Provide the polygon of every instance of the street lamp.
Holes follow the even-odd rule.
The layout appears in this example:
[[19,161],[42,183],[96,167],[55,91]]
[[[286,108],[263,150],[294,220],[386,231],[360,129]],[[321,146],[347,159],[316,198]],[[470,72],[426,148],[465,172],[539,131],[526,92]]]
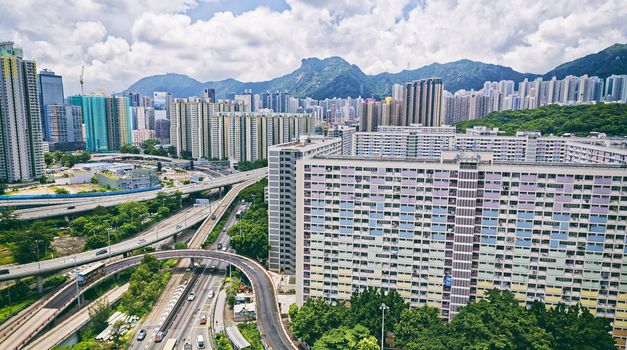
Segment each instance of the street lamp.
[[79,309],[80,309],[81,305],[80,304],[79,283],[78,278],[78,272],[76,262],[76,256],[74,256],[74,269],[75,273],[76,289],[77,301]]
[[36,246],[37,257],[38,263],[38,269],[40,269],[40,257],[39,253],[38,244],[42,241],[40,240],[35,240]]
[[382,312],[382,316],[381,333],[381,350],[384,350],[385,330],[384,332],[385,313],[385,310],[388,310],[389,308],[386,304],[382,303],[380,307],[380,308]]

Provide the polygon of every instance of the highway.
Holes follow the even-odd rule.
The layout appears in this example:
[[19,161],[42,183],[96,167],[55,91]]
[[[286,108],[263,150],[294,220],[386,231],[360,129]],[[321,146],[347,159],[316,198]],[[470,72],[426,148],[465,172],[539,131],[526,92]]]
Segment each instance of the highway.
[[[49,273],[102,260],[132,251],[139,248],[150,245],[174,235],[192,226],[205,219],[211,212],[210,207],[191,207],[167,219],[160,224],[154,226],[150,231],[119,243],[106,247],[94,250],[87,251],[70,256],[61,257],[32,263],[8,266],[9,273],[0,275],[0,280],[8,280]],[[104,250],[103,254],[97,254]]]
[[[130,194],[124,194],[108,197],[99,197],[84,201],[74,203],[72,202],[32,208],[15,210],[14,213],[21,219],[29,220],[71,214],[92,210],[98,206],[102,206],[106,207],[113,206],[130,201],[143,201],[153,199],[157,197],[158,193],[165,192],[170,195],[177,191],[187,194],[225,186],[231,185],[253,179],[260,179],[266,175],[266,169],[262,168],[249,171],[232,174],[204,181],[201,183],[194,183],[173,188],[169,188]],[[20,200],[23,202],[28,200]]]
[[[257,318],[258,326],[268,345],[274,349],[296,349],[292,343],[282,323],[278,309],[278,305],[275,296],[274,286],[264,267],[251,259],[226,252],[188,249],[186,250],[174,250],[149,253],[159,260],[177,258],[189,258],[214,260],[233,265],[241,270],[252,283],[256,298]],[[39,315],[30,319],[21,331],[14,331],[0,343],[0,349],[17,349],[23,346],[34,336],[74,301],[77,295],[76,285],[71,283],[65,285],[57,294],[46,302]],[[139,264],[144,256],[140,255],[113,262],[107,265],[105,277]],[[95,283],[79,288],[81,294]]]
[[[224,275],[216,275],[204,267],[194,286],[190,289],[196,294],[195,300],[191,301],[186,300],[188,294],[181,296],[185,299],[177,310],[171,311],[176,313],[171,323],[167,328],[167,333],[163,342],[159,343],[154,343],[154,335],[159,329],[156,325],[144,323],[141,328],[147,330],[147,336],[145,340],[141,341],[134,339],[129,350],[160,349],[164,346],[166,339],[176,338],[181,348],[187,338],[191,342],[196,349],[196,339],[198,335],[202,335],[206,343],[205,349],[211,349],[208,329],[211,305],[219,290]],[[206,316],[208,320],[206,325],[200,325],[200,319],[202,315]],[[211,291],[213,291],[213,298],[209,298]],[[207,260],[205,263],[210,264]]]
[[[89,308],[84,307],[80,311],[63,321],[51,330],[40,336],[34,341],[26,346],[26,349],[33,350],[43,350],[50,349],[52,345],[57,345],[75,333],[79,329],[90,321]],[[115,302],[128,290],[129,284],[127,283],[106,293],[97,300],[108,302],[111,304]]]

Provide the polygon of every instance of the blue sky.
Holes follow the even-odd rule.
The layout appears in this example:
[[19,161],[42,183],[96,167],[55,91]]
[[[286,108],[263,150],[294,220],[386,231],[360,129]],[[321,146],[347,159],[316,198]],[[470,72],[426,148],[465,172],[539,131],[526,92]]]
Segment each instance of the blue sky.
[[144,76],[172,72],[185,74],[202,81],[233,78],[245,81],[265,80],[289,73],[299,67],[303,58],[339,56],[358,66],[366,73],[394,72],[438,62],[442,63],[463,59],[469,59],[508,66],[522,72],[543,73],[562,63],[600,50],[615,43],[627,43],[627,0],[494,1],[490,0],[269,0],[260,2],[248,0],[231,1],[225,0],[0,0],[0,40],[11,40],[24,49],[25,57],[37,60],[39,68],[49,68],[64,76],[67,93],[79,91],[78,77],[84,64],[87,89],[105,88],[110,91],[120,91]]

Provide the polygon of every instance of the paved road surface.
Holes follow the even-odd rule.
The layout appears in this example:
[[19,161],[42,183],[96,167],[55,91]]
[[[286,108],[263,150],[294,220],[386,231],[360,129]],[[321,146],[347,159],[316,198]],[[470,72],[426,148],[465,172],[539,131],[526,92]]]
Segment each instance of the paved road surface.
[[[57,345],[69,337],[73,334],[90,320],[89,309],[85,307],[77,313],[62,322],[51,330],[39,337],[25,348],[31,350],[43,350],[50,349],[53,345]],[[122,294],[128,290],[129,284],[127,283],[108,292],[96,300],[105,300],[109,303],[113,303],[119,299],[122,295]]]

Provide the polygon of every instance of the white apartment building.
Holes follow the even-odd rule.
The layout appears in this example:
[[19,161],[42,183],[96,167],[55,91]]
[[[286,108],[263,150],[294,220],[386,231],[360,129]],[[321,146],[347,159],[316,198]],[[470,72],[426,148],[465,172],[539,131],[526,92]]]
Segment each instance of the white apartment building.
[[627,148],[624,143],[616,142],[608,138],[593,138],[542,136],[537,132],[519,132],[513,136],[497,135],[498,131],[479,127],[468,130],[466,134],[456,134],[453,127],[426,128],[422,127],[381,127],[378,132],[360,132],[354,133],[352,155],[359,156],[383,157],[420,158],[439,158],[443,151],[450,150],[492,152],[496,161],[559,162],[566,162],[604,164],[627,164]]
[[440,158],[412,159],[333,156],[318,156],[296,161],[296,260],[297,302],[301,304],[309,298],[318,297],[331,301],[348,300],[353,292],[369,287],[397,290],[412,305],[431,305],[440,309],[443,317],[452,318],[460,307],[483,296],[485,291],[493,288],[510,289],[521,302],[542,301],[550,305],[581,303],[596,315],[613,319],[614,334],[622,346],[627,336],[627,265],[626,254],[627,194],[627,173],[624,167],[608,164],[558,164],[554,163],[498,161],[489,152],[444,151]]
[[337,125],[329,129],[327,135],[330,137],[342,138],[342,155],[351,155],[352,153],[353,135],[356,131],[355,127],[351,127],[343,125]]
[[296,160],[311,157],[319,154],[338,155],[342,154],[342,139],[318,136],[301,136],[299,141],[285,143],[269,147],[268,154],[268,197],[269,239],[270,248],[269,257],[269,266],[270,270],[287,274],[295,274],[296,239],[295,235],[296,229]]
[[188,99],[177,99],[170,104],[171,111],[170,142],[176,147],[179,157],[185,152],[190,152],[193,158],[205,158],[230,159],[236,162],[245,161],[253,161],[266,158],[268,146],[291,141],[296,139],[301,135],[312,134],[316,128],[310,114],[296,114],[265,112],[238,111],[245,106],[236,103],[230,104],[223,102],[211,103],[208,99],[190,98]]

